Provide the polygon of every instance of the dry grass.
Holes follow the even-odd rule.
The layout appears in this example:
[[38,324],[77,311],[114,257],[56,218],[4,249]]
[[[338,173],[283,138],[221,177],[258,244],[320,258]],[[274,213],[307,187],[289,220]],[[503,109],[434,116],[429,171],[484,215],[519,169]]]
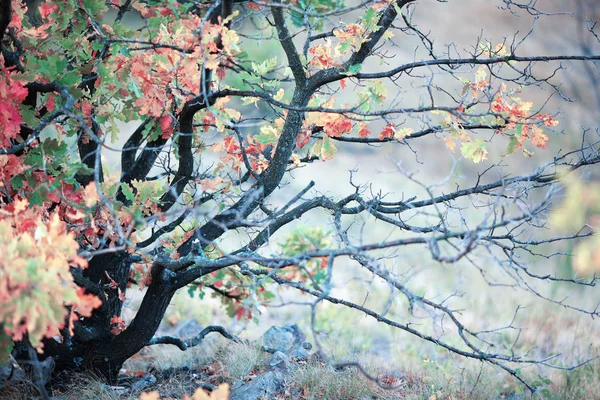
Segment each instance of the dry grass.
[[355,370],[351,369],[347,369],[343,371],[335,371],[331,368],[311,363],[307,363],[296,370],[292,377],[292,385],[299,389],[306,400],[335,399],[352,399],[377,398],[378,394],[376,388],[366,377]]
[[254,344],[223,344],[218,345],[215,353],[216,357],[222,364],[228,378],[234,380],[241,379],[247,376],[260,366],[265,356],[260,347]]
[[28,400],[34,397],[38,392],[32,384],[25,382],[16,385],[11,387],[7,387],[1,390],[0,391],[0,400]]
[[[441,362],[412,355],[406,356],[400,364],[384,357],[374,357],[341,345],[339,340],[323,340],[324,349],[334,355],[334,362],[352,359],[360,362],[371,376],[378,378],[381,385],[392,385],[393,390],[384,389],[373,382],[355,368],[337,370],[325,364],[308,362],[300,364],[289,378],[288,399],[295,399],[302,395],[303,400],[338,399],[386,399],[429,400],[453,399],[486,400],[508,399],[512,395],[520,393],[518,385],[503,373],[480,363]],[[164,349],[154,350],[156,358],[146,363],[146,369],[153,364],[158,368],[160,356],[172,362],[163,366],[174,368],[188,367],[186,372],[175,373],[166,378],[161,376],[159,369],[153,373],[159,378],[156,384],[144,390],[156,390],[164,397],[180,398],[185,394],[190,394],[209,378],[215,383],[226,381],[232,383],[245,378],[264,367],[263,362],[267,357],[257,346],[250,344],[232,344],[221,340],[217,343],[202,346],[201,356],[183,358],[178,360]],[[573,372],[553,371],[545,374],[553,383],[545,387],[549,392],[535,394],[531,399],[571,400],[600,398],[600,366],[594,362]],[[75,375],[69,389],[61,392],[57,399],[82,399],[132,400],[138,398],[140,392],[128,393],[107,385],[95,377],[88,375]],[[36,391],[32,386],[23,385],[0,393],[0,400],[20,400],[36,398]],[[540,371],[526,371],[524,373],[533,376]],[[142,360],[137,360],[139,366],[143,365]]]
[[134,395],[121,395],[118,390],[105,384],[97,377],[89,375],[76,375],[72,377],[72,381],[68,390],[62,393],[62,395],[65,399],[74,398],[80,400],[93,400],[97,399],[116,400],[132,400],[138,397]]

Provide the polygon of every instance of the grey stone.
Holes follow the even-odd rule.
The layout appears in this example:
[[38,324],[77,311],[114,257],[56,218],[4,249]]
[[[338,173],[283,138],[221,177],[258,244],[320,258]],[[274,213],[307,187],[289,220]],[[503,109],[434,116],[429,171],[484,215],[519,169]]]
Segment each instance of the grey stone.
[[230,394],[229,400],[249,400],[272,399],[276,393],[284,392],[285,386],[285,374],[276,370],[272,370],[258,376],[253,380],[241,385],[235,385]]
[[[33,367],[29,366],[24,369],[17,363],[15,359],[11,355],[9,362],[5,365],[0,367],[0,389],[6,386],[9,386],[25,380],[31,381],[35,374]],[[45,384],[49,381],[55,365],[53,357],[48,357],[44,360],[37,363],[40,368],[42,384]]]
[[18,382],[25,380],[25,373],[11,355],[8,363],[0,367],[0,389],[6,386],[12,385]]
[[279,351],[287,353],[291,350],[294,345],[304,342],[305,336],[296,324],[282,327],[272,326],[262,337],[262,342],[265,347],[274,351]]
[[45,384],[50,380],[52,372],[53,372],[55,366],[55,362],[53,358],[54,357],[49,357],[39,363],[41,369],[43,382]]
[[312,344],[308,342],[305,341],[300,344],[294,345],[290,353],[291,358],[296,359],[300,361],[306,361],[309,359],[310,355],[310,351],[312,348]]
[[199,322],[194,319],[189,319],[179,323],[174,326],[161,325],[155,336],[174,336],[183,339],[188,339],[192,338],[201,332],[204,328]]
[[277,350],[270,358],[268,362],[268,370],[278,370],[285,373],[289,372],[291,368],[291,362],[289,357],[285,354]]
[[155,384],[157,380],[152,374],[146,374],[145,376],[135,382],[131,385],[131,390],[132,392],[136,392],[142,390]]

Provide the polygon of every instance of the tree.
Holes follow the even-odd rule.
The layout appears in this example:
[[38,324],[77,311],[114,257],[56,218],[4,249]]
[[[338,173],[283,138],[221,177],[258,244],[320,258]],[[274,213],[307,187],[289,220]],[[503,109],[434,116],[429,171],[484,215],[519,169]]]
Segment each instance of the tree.
[[[469,258],[484,250],[506,274],[508,281],[489,281],[531,291],[543,300],[595,317],[600,313],[537,293],[536,283],[557,281],[594,287],[596,280],[557,275],[528,266],[521,256],[549,242],[577,240],[592,234],[588,228],[557,236],[542,233],[555,194],[555,185],[582,168],[600,163],[596,141],[586,138],[579,147],[564,151],[527,173],[491,177],[502,165],[485,161],[496,151],[512,163],[552,142],[559,123],[558,115],[527,99],[536,87],[560,94],[561,87],[554,77],[566,62],[599,62],[597,24],[587,21],[587,33],[593,42],[585,54],[530,55],[522,46],[530,34],[494,43],[479,38],[469,52],[452,46],[440,47],[412,21],[417,0],[345,2],[329,1],[130,1],[45,1],[39,7],[39,19],[32,26],[24,2],[4,0],[1,8],[10,11],[10,24],[1,26],[0,139],[0,298],[4,348],[25,361],[35,348],[39,359],[54,357],[55,372],[92,370],[114,381],[123,362],[146,346],[167,342],[186,349],[212,330],[237,340],[221,327],[210,327],[193,341],[154,336],[173,294],[186,286],[192,294],[210,289],[224,297],[231,315],[250,320],[273,295],[269,288],[279,284],[314,297],[314,308],[325,301],[350,308],[463,356],[499,366],[534,391],[536,387],[519,375],[519,365],[552,363],[512,352],[510,346],[490,347],[498,330],[478,330],[464,323],[451,298],[440,300],[415,292],[406,278],[393,272],[393,251],[406,248],[424,249],[431,260],[445,264],[472,262],[487,280],[489,271]],[[314,181],[298,193],[290,193],[286,184],[296,169],[309,165],[318,177],[319,163],[335,158],[338,145],[410,144],[435,136],[466,165],[487,165],[474,181],[443,194],[432,184],[422,185],[425,195],[397,198],[371,193],[362,184],[340,199],[314,192]],[[339,263],[354,263],[390,287],[394,298],[407,306],[405,322],[335,294],[334,273]],[[440,323],[452,325],[461,343],[448,342],[414,322],[424,311]],[[127,327],[121,318],[125,293],[134,286],[147,288],[138,313]],[[373,242],[352,227],[358,221],[395,228],[393,238]],[[551,15],[530,2],[498,1],[508,13],[525,12],[538,18]],[[419,40],[412,61],[393,58],[394,49],[404,40]],[[322,210],[330,223],[303,229],[299,221]],[[538,72],[546,64],[552,65],[551,73]],[[414,91],[403,97],[402,90],[411,87]],[[407,172],[406,180],[418,181]]]

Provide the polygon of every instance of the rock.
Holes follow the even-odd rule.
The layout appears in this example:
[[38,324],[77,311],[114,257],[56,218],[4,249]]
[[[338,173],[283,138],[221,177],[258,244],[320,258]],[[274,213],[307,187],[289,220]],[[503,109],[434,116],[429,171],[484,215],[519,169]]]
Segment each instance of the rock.
[[309,359],[310,355],[310,351],[312,348],[312,344],[306,341],[299,344],[293,346],[290,353],[291,358],[296,359],[300,361],[306,361]]
[[190,319],[176,326],[175,335],[183,339],[187,339],[192,338],[199,334],[204,328],[198,321],[194,319]]
[[177,337],[184,340],[192,338],[201,332],[204,328],[199,322],[194,319],[190,319],[182,322],[174,326],[170,326],[161,325],[155,336],[172,336]]
[[[0,367],[0,389],[6,386],[10,386],[22,381],[31,381],[35,374],[33,367],[29,364],[24,369],[17,363],[15,359],[11,356],[8,364]],[[41,372],[41,379],[43,384],[45,384],[49,381],[55,365],[53,357],[47,357],[46,359],[38,362]]]
[[146,374],[145,376],[135,382],[131,385],[131,391],[133,392],[137,392],[147,388],[155,384],[157,380],[156,377],[151,374]]
[[265,367],[267,371],[257,376],[252,380],[245,383],[240,382],[233,387],[230,396],[230,400],[247,400],[270,399],[275,398],[276,394],[284,392],[286,387],[286,380],[298,365],[294,360],[308,360],[312,346],[310,343],[305,341],[305,334],[295,325],[281,327],[273,326],[262,336],[261,341],[265,349],[274,353],[267,359]]
[[258,376],[254,379],[241,385],[235,385],[230,394],[229,400],[249,400],[270,399],[274,398],[276,393],[282,393],[285,389],[285,374],[277,370],[272,370]]
[[48,383],[50,379],[55,366],[55,362],[53,357],[48,357],[44,360],[39,362],[39,364],[41,369],[43,382],[44,384]]
[[9,386],[21,381],[25,380],[25,373],[11,355],[9,362],[6,365],[0,366],[0,389],[6,386]]
[[313,345],[305,340],[306,337],[296,324],[282,327],[272,326],[262,337],[263,346],[269,351],[273,352],[278,351],[285,353],[291,358],[297,360],[304,361],[308,360]]
[[292,365],[289,357],[285,354],[279,351],[277,351],[272,355],[267,364],[268,370],[277,370],[286,373],[290,371]]
[[305,336],[296,324],[282,327],[272,326],[262,337],[262,344],[267,348],[273,351],[279,351],[287,353],[291,350],[294,345],[304,342]]

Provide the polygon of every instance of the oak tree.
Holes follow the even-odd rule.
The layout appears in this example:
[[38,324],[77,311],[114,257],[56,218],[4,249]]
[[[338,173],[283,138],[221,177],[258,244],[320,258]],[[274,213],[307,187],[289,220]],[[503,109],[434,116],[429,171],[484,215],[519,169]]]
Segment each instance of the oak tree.
[[[500,284],[531,292],[543,300],[596,318],[600,313],[538,292],[536,285],[558,281],[575,286],[594,286],[598,281],[530,266],[524,254],[536,255],[543,244],[578,240],[592,234],[581,225],[560,236],[542,234],[558,183],[585,167],[600,163],[597,142],[589,136],[545,161],[536,155],[537,168],[515,174],[501,173],[502,162],[518,165],[560,137],[560,116],[531,92],[538,88],[561,95],[560,81],[554,79],[567,64],[600,62],[597,24],[587,20],[584,31],[591,42],[587,52],[536,54],[524,46],[531,32],[494,41],[475,37],[469,49],[434,41],[431,34],[420,29],[414,12],[428,3],[420,0],[268,0],[173,0],[43,1],[33,17],[25,1],[2,0],[0,78],[0,353],[5,358],[11,351],[18,361],[54,358],[56,375],[63,371],[93,371],[114,382],[123,363],[146,346],[167,342],[185,350],[213,330],[238,341],[222,327],[210,327],[191,340],[154,336],[175,292],[186,287],[193,297],[210,290],[223,298],[225,312],[238,319],[255,319],[279,286],[308,295],[315,313],[322,302],[349,308],[464,357],[483,361],[501,368],[533,390],[537,387],[519,374],[520,365],[551,364],[555,360],[531,357],[498,340],[501,329],[483,329],[463,318],[453,299],[430,296],[413,288],[398,251],[419,250],[430,263],[472,265],[491,285]],[[429,181],[416,194],[376,194],[360,183],[343,196],[323,194],[313,188],[329,178],[318,171],[323,163],[361,146],[377,152],[394,145],[408,147],[425,140],[440,144],[457,160],[455,165],[486,166],[475,178],[447,192]],[[402,305],[403,317],[387,313],[386,302],[372,307],[337,293],[335,273],[351,264],[390,287],[390,301]],[[498,0],[488,6],[502,8],[507,16],[530,15],[534,20],[553,16],[530,1]],[[127,291],[145,289],[137,316],[127,325],[122,316]],[[289,184],[300,168],[312,169],[315,181],[297,191]],[[425,316],[454,333],[452,341],[417,322]],[[394,228],[387,240],[371,240],[370,225]],[[316,213],[323,223],[307,227],[302,221]],[[406,172],[401,179],[422,184],[415,176]],[[478,263],[475,255],[483,253],[493,262]],[[413,47],[401,57],[396,54],[407,42]]]

